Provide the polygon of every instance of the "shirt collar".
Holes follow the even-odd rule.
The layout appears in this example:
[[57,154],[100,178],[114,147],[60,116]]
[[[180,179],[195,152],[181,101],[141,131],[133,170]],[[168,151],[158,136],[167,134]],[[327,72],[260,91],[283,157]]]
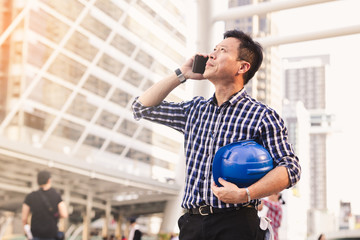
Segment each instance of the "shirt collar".
[[[225,104],[228,105],[228,104],[233,105],[235,104],[247,95],[245,88],[242,88],[241,90],[231,96],[223,105]],[[209,103],[211,103],[215,105],[217,105],[217,100],[215,94],[215,93],[212,95],[214,96],[209,99]]]

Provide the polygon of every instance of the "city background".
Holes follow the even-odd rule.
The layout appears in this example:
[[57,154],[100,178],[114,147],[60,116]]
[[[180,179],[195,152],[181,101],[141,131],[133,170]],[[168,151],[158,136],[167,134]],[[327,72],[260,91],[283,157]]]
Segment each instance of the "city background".
[[[144,239],[165,239],[172,232],[177,233],[177,219],[182,213],[180,206],[184,168],[183,161],[182,137],[179,133],[147,121],[134,121],[131,111],[131,102],[143,91],[175,69],[196,52],[210,52],[221,39],[224,30],[235,28],[245,31],[264,45],[265,58],[262,67],[246,87],[250,95],[267,104],[281,113],[289,129],[289,137],[300,159],[303,171],[301,180],[294,188],[283,191],[286,202],[279,239],[316,239],[320,233],[325,233],[330,240],[347,237],[360,238],[360,195],[356,189],[357,176],[360,165],[356,151],[360,132],[358,121],[357,91],[360,86],[360,80],[357,74],[360,52],[360,20],[358,13],[360,2],[356,0],[320,1],[202,0],[68,0],[62,1],[40,0],[3,0],[0,6],[0,239],[12,239],[24,237],[20,219],[22,203],[26,194],[37,189],[36,172],[48,168],[53,174],[55,188],[60,192],[70,211],[70,218],[60,223],[68,239],[84,239],[108,237],[113,234],[117,237],[128,234],[128,218],[137,217],[144,233]],[[192,98],[196,94],[210,96],[213,90],[211,84],[188,81],[169,95],[167,100],[180,101]],[[232,18],[229,9],[236,10],[239,17]]]

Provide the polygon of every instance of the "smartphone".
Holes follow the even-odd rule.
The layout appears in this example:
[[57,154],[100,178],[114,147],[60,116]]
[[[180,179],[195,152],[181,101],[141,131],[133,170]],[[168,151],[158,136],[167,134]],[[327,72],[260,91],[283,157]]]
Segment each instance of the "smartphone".
[[203,74],[205,70],[207,59],[208,61],[208,57],[206,57],[199,55],[195,55],[194,61],[193,62],[192,71],[195,73],[199,73]]

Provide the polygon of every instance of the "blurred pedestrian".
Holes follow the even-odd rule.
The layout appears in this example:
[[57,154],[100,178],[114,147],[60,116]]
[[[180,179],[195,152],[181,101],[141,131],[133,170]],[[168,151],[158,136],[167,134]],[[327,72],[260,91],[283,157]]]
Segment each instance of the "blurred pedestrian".
[[[65,203],[63,201],[59,193],[55,192],[57,191],[51,187],[51,176],[50,172],[46,171],[40,171],[37,176],[37,181],[39,186],[40,186],[39,190],[32,192],[26,196],[22,208],[22,222],[24,226],[25,231],[29,239],[38,240],[55,240],[58,234],[58,226],[57,226],[59,218],[67,218],[68,214]],[[31,212],[32,215],[31,220],[31,229],[29,226],[28,222],[28,218]]]
[[268,209],[266,217],[267,216],[271,221],[271,225],[273,229],[274,235],[274,240],[278,240],[279,239],[278,235],[278,231],[281,225],[282,217],[282,205],[286,203],[285,202],[282,198],[282,197],[281,193],[277,193],[269,196],[268,199],[262,199],[262,202],[259,208],[259,210],[261,210],[263,205],[264,205],[269,208]]
[[131,218],[130,221],[130,231],[128,240],[141,240],[142,234],[142,233],[139,228],[138,224],[136,222],[136,218]]

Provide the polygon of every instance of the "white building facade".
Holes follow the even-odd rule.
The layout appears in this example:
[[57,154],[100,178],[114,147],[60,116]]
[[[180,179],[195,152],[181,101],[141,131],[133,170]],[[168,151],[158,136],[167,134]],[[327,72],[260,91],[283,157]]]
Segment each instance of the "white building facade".
[[[0,48],[0,75],[1,85],[0,110],[1,166],[7,166],[6,174],[0,178],[0,190],[6,198],[13,199],[11,204],[1,201],[1,209],[14,210],[21,205],[25,194],[36,188],[35,176],[39,169],[48,168],[53,172],[55,187],[61,191],[70,209],[79,216],[86,216],[83,223],[87,226],[92,220],[103,216],[124,222],[128,216],[164,212],[166,202],[178,197],[182,183],[175,182],[178,163],[182,152],[182,136],[175,131],[146,121],[135,122],[132,115],[131,105],[137,95],[171,72],[184,62],[188,47],[187,7],[185,2],[169,0],[89,0],[50,1],[46,0],[5,0],[0,3]],[[180,101],[188,97],[185,84],[169,95],[168,100]],[[18,183],[21,175],[21,189],[14,188]],[[83,237],[89,237],[89,229],[85,229]],[[74,221],[70,218],[68,225]]]

